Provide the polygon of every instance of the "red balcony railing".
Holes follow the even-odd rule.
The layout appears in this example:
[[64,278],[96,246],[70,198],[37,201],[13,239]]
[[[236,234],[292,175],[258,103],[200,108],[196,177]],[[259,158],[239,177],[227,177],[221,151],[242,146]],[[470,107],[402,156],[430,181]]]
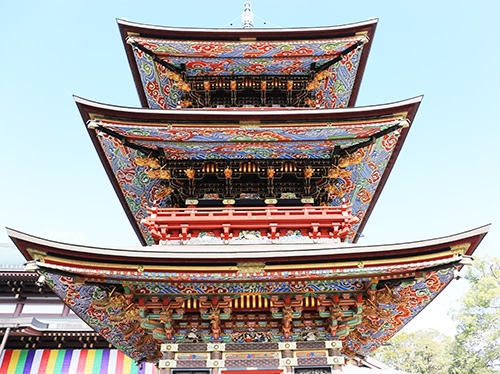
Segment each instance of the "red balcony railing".
[[243,231],[256,233],[273,241],[292,233],[309,237],[314,240],[322,238],[328,238],[344,240],[349,232],[350,226],[357,222],[357,218],[351,215],[351,206],[343,205],[338,207],[322,206],[278,207],[274,206],[258,207],[236,207],[228,206],[221,208],[202,208],[198,207],[178,208],[166,208],[148,207],[148,217],[141,221],[146,226],[157,244],[161,241],[174,240],[186,241],[190,239],[198,237],[201,233],[222,239],[227,243],[230,239],[239,237]]

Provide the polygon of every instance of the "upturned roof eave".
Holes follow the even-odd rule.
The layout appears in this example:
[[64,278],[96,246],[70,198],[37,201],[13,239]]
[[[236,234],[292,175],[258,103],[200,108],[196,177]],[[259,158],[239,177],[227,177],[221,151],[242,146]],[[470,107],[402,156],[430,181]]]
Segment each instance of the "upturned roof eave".
[[129,21],[118,17],[117,22],[121,33],[126,36],[133,34],[151,38],[166,38],[174,40],[204,40],[215,41],[220,40],[224,41],[237,40],[241,38],[252,37],[261,40],[280,40],[315,39],[336,38],[349,36],[364,32],[368,33],[373,32],[378,22],[377,18],[369,19],[365,21],[333,26],[307,27],[271,28],[212,28],[190,27],[178,27],[154,25]]
[[296,263],[304,263],[322,261],[355,261],[359,259],[363,261],[373,258],[380,259],[393,259],[428,254],[465,243],[470,243],[464,254],[471,255],[487,233],[491,225],[485,225],[480,227],[457,234],[432,239],[392,244],[368,245],[338,244],[297,244],[245,245],[205,245],[195,246],[191,245],[151,246],[146,250],[141,246],[107,248],[64,243],[41,238],[7,228],[7,234],[28,261],[34,260],[28,249],[41,251],[58,258],[65,259],[92,258],[87,263],[111,263],[157,265],[174,262],[178,263],[193,264],[201,261],[208,266],[216,266],[222,263],[234,263],[243,261],[264,262],[270,262],[292,260]]
[[96,113],[113,118],[127,118],[132,120],[161,121],[203,121],[206,125],[211,121],[273,121],[305,121],[309,122],[332,119],[345,120],[370,117],[379,117],[397,113],[408,112],[407,118],[412,121],[424,96],[417,96],[412,98],[391,103],[357,107],[326,109],[284,108],[276,110],[268,109],[257,110],[240,108],[219,110],[211,109],[191,109],[171,110],[128,107],[97,102],[80,97],[74,96],[75,101],[82,114],[86,114],[87,119],[91,119],[89,113]]
[[378,19],[374,18],[365,21],[336,26],[312,27],[280,28],[205,28],[169,27],[137,23],[122,19],[116,19],[129,64],[142,107],[148,107],[148,102],[143,87],[138,69],[136,64],[132,47],[127,42],[127,38],[131,35],[161,39],[182,40],[225,41],[232,41],[251,38],[264,41],[279,40],[295,40],[306,39],[311,40],[347,37],[361,33],[365,33],[368,38],[361,58],[349,101],[348,106],[353,107],[356,102],[367,61],[376,29]]

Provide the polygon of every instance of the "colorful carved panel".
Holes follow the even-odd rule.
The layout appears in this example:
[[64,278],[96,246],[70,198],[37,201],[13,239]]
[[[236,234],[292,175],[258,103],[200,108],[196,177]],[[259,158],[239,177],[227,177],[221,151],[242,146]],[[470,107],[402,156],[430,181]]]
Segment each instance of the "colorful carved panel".
[[[151,148],[160,147],[164,149],[166,157],[170,160],[187,159],[191,160],[222,159],[244,159],[253,158],[258,159],[269,158],[278,159],[313,158],[325,159],[331,157],[331,152],[334,145],[338,145],[346,147],[359,143],[384,130],[399,123],[399,120],[361,121],[354,123],[338,123],[330,122],[263,125],[257,127],[231,126],[216,123],[204,126],[194,124],[174,125],[154,124],[142,125],[138,123],[124,123],[102,120],[95,123],[105,128],[124,136],[138,144]],[[271,152],[267,149],[277,148]]]
[[[126,124],[113,123],[108,121],[99,121],[100,125],[151,149],[161,148],[169,160],[216,160],[273,159],[277,160],[310,159],[328,160],[335,146],[347,147],[355,145],[392,126],[400,120],[367,122],[341,126],[337,124],[324,123],[299,126],[247,128],[215,126],[201,128],[194,126],[169,126]],[[400,129],[373,141],[372,145],[358,151],[361,162],[346,167],[347,173],[340,179],[336,194],[332,194],[330,204],[337,207],[343,202],[352,205],[352,214],[358,218],[358,223],[352,226],[346,240],[351,242],[355,236],[376,193],[386,167],[399,140]],[[139,223],[148,216],[145,207],[153,205],[156,195],[162,189],[159,178],[152,178],[147,174],[148,168],[137,162],[145,155],[141,152],[130,149],[114,137],[101,133],[98,138],[127,204],[148,244],[154,244],[147,228]],[[157,201],[159,207],[169,207],[168,199]]]
[[[171,41],[160,39],[149,39],[138,37],[132,37],[133,41],[150,50],[168,62],[180,69],[182,64],[186,64],[187,75],[231,75],[248,73],[253,74],[283,74],[287,75],[304,73],[308,69],[312,62],[317,62],[318,67],[332,58],[337,56],[344,50],[361,40],[363,36],[333,40],[286,42],[240,41],[229,42],[177,41]],[[295,60],[298,64],[291,70],[292,63],[288,60]]]
[[[133,42],[150,51],[163,61],[178,69],[185,67],[185,72],[188,77],[201,76],[237,76],[241,75],[260,76],[290,76],[311,74],[311,64],[315,63],[315,69],[319,69],[331,60],[347,49],[364,40],[364,35],[350,38],[334,40],[290,42],[213,42],[173,41],[153,39],[133,38]],[[164,67],[156,63],[151,55],[138,48],[133,48],[137,67],[149,107],[157,109],[176,108],[183,97],[186,89],[179,83],[179,79],[165,71]],[[340,61],[327,69],[329,74],[314,87],[312,96],[320,107],[333,108],[347,107],[349,101],[363,50],[361,46],[342,57]]]
[[[212,289],[206,284],[194,287],[177,285],[175,290],[166,283],[155,283],[129,284],[123,289],[114,283],[80,283],[77,277],[66,276],[42,270],[48,284],[54,291],[71,309],[111,343],[137,361],[155,361],[158,357],[159,344],[170,341],[182,342],[186,344],[219,341],[229,343],[279,342],[283,340],[296,341],[328,340],[341,338],[345,340],[345,353],[350,355],[357,354],[367,355],[391,337],[429,303],[453,278],[453,267],[427,273],[424,280],[391,280],[378,287],[365,285],[358,292],[337,297],[332,294],[327,298],[321,297],[318,305],[328,307],[327,299],[331,301],[332,309],[306,307],[302,295],[314,293],[337,291],[336,282],[305,282],[302,287],[299,281],[288,287],[260,288],[256,289],[246,283],[231,285],[224,283]],[[198,298],[198,308],[194,310],[183,309],[189,314],[175,321],[162,318],[163,311],[170,309],[166,302],[143,309],[139,296],[152,294],[162,296],[185,295],[181,298],[198,295],[220,294],[225,295],[236,295],[253,292],[274,294],[268,311],[261,320],[258,314],[235,310],[226,316],[218,315],[219,328],[215,332],[211,317],[204,318],[204,300],[211,300],[203,297]],[[337,306],[343,306],[341,316],[334,313]],[[165,330],[171,328],[172,338],[166,339]],[[223,299],[218,298],[218,302],[209,302],[211,307],[218,305]],[[295,296],[290,298],[278,296],[284,293]],[[285,317],[290,306],[290,320]],[[224,309],[231,305],[230,298],[227,306],[220,304]],[[335,320],[335,328],[331,328],[331,322]],[[188,305],[180,303],[178,307]]]
[[394,335],[432,300],[436,297],[439,293],[454,277],[454,267],[449,267],[441,270],[431,272],[422,280],[410,280],[392,283],[387,289],[377,292],[376,302],[371,303],[365,309],[362,321],[346,342],[345,353],[352,354],[361,350],[367,354],[372,352]]

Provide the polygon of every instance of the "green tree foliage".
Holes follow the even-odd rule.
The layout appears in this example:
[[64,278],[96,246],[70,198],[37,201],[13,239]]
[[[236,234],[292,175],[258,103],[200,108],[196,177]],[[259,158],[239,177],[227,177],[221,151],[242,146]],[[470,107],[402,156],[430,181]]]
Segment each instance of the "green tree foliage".
[[470,283],[470,287],[462,299],[460,308],[452,313],[453,319],[458,323],[456,336],[453,347],[453,359],[451,373],[462,374],[472,373],[477,374],[500,372],[500,258],[481,258],[476,260],[474,266],[468,269],[465,277]]
[[396,369],[411,373],[443,374],[448,373],[452,360],[452,349],[453,339],[434,330],[428,330],[409,333],[401,331],[391,339],[388,343],[377,350],[374,356],[378,360]]
[[484,374],[500,373],[500,259],[484,257],[476,259],[473,267],[468,268],[464,277],[469,283],[469,288],[460,301],[460,306],[452,312],[452,317],[457,323],[457,333],[454,339],[441,334],[435,330],[407,333],[403,331],[394,336],[389,342],[375,353],[375,358],[395,368],[413,373]]

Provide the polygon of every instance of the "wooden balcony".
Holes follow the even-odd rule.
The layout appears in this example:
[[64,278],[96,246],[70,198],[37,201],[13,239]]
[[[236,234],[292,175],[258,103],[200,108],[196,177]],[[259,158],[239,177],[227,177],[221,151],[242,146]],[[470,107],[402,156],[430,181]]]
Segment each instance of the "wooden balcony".
[[203,208],[192,206],[185,208],[166,208],[148,207],[148,217],[142,220],[142,224],[146,226],[157,244],[163,241],[175,240],[184,242],[197,237],[201,233],[222,239],[226,244],[231,239],[238,237],[243,231],[257,233],[262,237],[268,237],[273,243],[279,238],[293,233],[308,237],[314,240],[325,238],[337,239],[343,242],[349,232],[351,226],[357,222],[357,218],[351,215],[351,206],[345,205],[336,207],[323,206],[278,207],[271,205],[264,207],[240,207],[226,206],[222,208]]

